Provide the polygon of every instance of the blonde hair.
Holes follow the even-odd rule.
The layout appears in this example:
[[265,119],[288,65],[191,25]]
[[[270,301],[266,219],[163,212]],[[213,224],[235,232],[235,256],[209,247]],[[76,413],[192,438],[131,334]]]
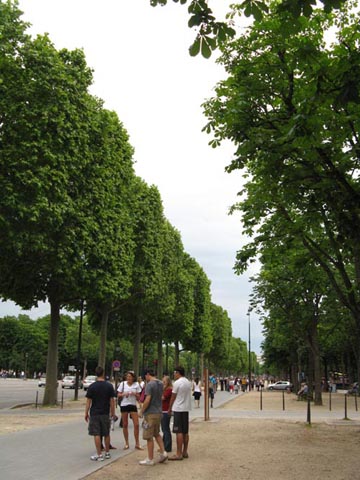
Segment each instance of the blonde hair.
[[170,377],[166,375],[164,375],[162,380],[163,382],[164,388],[163,386],[164,390],[167,388],[172,386],[172,382]]

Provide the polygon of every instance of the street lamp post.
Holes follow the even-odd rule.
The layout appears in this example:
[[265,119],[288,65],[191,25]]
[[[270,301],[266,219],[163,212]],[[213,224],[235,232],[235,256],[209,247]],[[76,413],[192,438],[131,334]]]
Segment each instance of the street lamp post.
[[249,373],[249,393],[251,390],[251,340],[250,321],[250,312],[249,310],[247,314],[248,316],[248,355]]
[[75,384],[74,397],[74,401],[78,400],[78,394],[80,379],[80,369],[81,349],[82,331],[83,321],[83,317],[84,301],[82,298],[80,306],[80,318],[79,323],[78,340],[77,355],[76,376]]
[[25,353],[25,360],[24,375],[24,379],[27,379],[27,369],[28,357],[28,353]]

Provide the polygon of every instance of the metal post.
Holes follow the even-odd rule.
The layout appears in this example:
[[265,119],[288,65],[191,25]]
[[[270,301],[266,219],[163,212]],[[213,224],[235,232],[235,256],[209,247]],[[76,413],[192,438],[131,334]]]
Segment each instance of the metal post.
[[61,404],[61,409],[63,409],[64,399],[64,392],[62,389]]
[[329,408],[330,412],[332,409],[332,405],[331,400],[332,402],[332,395],[331,397],[332,392],[332,388],[330,385],[329,396]]
[[311,408],[310,401],[310,397],[308,394],[307,399],[307,423],[310,424],[311,424]]
[[344,400],[344,405],[345,415],[344,420],[348,420],[347,411],[347,394],[345,394],[344,397],[345,397]]
[[38,390],[36,393],[36,398],[35,407],[37,410],[38,406],[38,392],[39,394]]
[[285,392],[286,391],[282,390],[282,398],[283,408],[283,412],[285,409]]
[[260,410],[262,410],[262,388],[260,388]]
[[357,395],[357,394],[355,391],[355,408],[357,412],[358,410]]
[[250,314],[250,310],[248,313],[248,319],[249,339],[248,343],[249,343],[248,361],[249,365],[249,393],[251,390],[251,329]]

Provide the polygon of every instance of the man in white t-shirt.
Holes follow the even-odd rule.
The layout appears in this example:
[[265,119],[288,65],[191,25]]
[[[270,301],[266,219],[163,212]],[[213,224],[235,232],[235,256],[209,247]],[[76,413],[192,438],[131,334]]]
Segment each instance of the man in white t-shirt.
[[176,434],[177,451],[175,456],[169,457],[169,460],[181,460],[184,458],[188,458],[189,428],[189,412],[191,409],[191,383],[185,376],[185,371],[183,367],[179,366],[174,369],[174,375],[175,381],[173,385],[172,395],[170,401],[168,414],[174,413],[173,433]]

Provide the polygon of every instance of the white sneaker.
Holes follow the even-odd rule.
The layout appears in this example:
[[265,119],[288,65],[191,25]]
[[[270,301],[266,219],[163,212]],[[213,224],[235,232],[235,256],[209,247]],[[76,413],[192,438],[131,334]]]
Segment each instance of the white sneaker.
[[90,458],[91,460],[96,461],[104,461],[104,457],[101,453],[101,455],[92,455]]
[[139,462],[140,465],[149,466],[153,466],[155,464],[154,461],[155,460],[151,460],[147,458],[147,459],[140,461]]
[[167,452],[162,452],[164,453],[160,453],[159,458],[159,463],[163,463],[167,461],[168,460],[168,456]]
[[106,452],[105,455],[105,459],[110,459],[111,457],[111,456],[110,452]]

